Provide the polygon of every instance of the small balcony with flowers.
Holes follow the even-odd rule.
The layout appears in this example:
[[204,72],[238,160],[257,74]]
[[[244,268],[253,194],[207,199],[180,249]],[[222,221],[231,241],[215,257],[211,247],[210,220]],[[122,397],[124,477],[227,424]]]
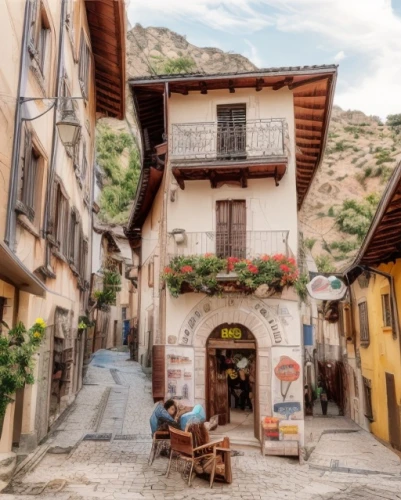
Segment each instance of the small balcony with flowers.
[[176,229],[169,234],[168,242],[169,264],[164,268],[162,277],[172,297],[176,298],[185,293],[203,293],[211,296],[215,295],[219,296],[227,294],[253,294],[260,298],[281,297],[284,290],[294,287],[297,292],[302,280],[296,262],[288,245],[288,231],[246,231],[235,237],[213,232],[188,232]]
[[246,119],[244,115],[239,108],[236,115],[223,115],[217,122],[189,123],[178,123],[172,124],[171,135],[169,142],[169,156],[173,175],[181,189],[185,189],[186,181],[209,180],[212,188],[216,188],[228,182],[246,188],[250,179],[274,178],[277,187],[286,172],[288,160],[287,144],[288,138],[287,123],[284,118]]

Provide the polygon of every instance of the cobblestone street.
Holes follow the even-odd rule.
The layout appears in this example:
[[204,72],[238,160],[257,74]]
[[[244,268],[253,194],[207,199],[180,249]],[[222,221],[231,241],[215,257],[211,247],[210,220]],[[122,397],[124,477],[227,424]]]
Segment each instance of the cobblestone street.
[[[211,491],[206,481],[196,478],[191,488],[187,486],[180,471],[173,470],[168,480],[165,476],[167,458],[158,458],[151,467],[147,463],[151,443],[149,425],[149,418],[153,405],[150,380],[144,375],[137,363],[127,361],[127,353],[100,351],[94,357],[85,379],[85,385],[50,437],[37,453],[38,457],[22,468],[2,497],[6,500],[37,497],[65,500],[98,499],[143,499],[196,500],[211,498],[218,500],[233,499],[287,499],[312,500],[345,499],[388,500],[401,499],[401,469],[398,457],[364,432],[349,428],[349,434],[328,434],[319,429],[313,437],[313,424],[309,422],[311,440],[316,441],[316,454],[312,451],[309,461],[302,465],[296,460],[277,457],[262,457],[258,449],[241,450],[232,460],[234,480],[232,485],[216,484]],[[347,467],[339,467],[341,460],[330,466],[345,448]],[[89,434],[102,434],[105,441],[84,440]],[[361,454],[370,455],[365,461],[359,459]],[[346,427],[342,418],[337,428]],[[370,446],[376,447],[373,455]],[[331,457],[327,462],[325,453]]]

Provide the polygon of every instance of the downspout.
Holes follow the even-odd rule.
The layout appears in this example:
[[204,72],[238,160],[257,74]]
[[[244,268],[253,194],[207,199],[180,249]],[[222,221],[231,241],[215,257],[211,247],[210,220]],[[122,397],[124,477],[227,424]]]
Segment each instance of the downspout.
[[[163,203],[162,208],[160,231],[160,249],[159,268],[157,271],[158,281],[158,285],[155,289],[157,296],[154,304],[157,304],[155,310],[155,319],[154,323],[156,327],[155,344],[165,343],[165,339],[161,337],[163,332],[162,318],[160,314],[160,300],[162,293],[160,278],[161,270],[164,269],[166,257],[167,249],[167,208],[169,184],[170,174],[168,162],[168,151],[165,158],[164,173]],[[168,139],[168,107],[169,87],[169,83],[165,82],[163,101],[164,111],[164,136],[167,141]]]
[[20,101],[21,95],[22,81],[25,76],[24,70],[26,65],[27,47],[27,40],[29,29],[29,25],[31,2],[27,1],[25,7],[23,31],[22,37],[18,86],[16,107],[14,121],[14,128],[13,147],[11,161],[11,172],[9,186],[9,191],[7,211],[6,228],[4,241],[10,248],[13,252],[15,245],[16,219],[15,206],[17,197],[19,166],[19,159],[21,132],[21,105]]

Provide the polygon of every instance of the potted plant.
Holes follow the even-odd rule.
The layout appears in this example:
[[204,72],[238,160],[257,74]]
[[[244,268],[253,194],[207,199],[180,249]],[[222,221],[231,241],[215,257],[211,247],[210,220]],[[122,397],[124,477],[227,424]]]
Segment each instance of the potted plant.
[[15,327],[11,328],[4,322],[1,323],[9,331],[1,333],[0,340],[0,436],[1,436],[4,418],[8,404],[13,401],[12,396],[17,390],[22,388],[27,384],[34,384],[34,378],[32,374],[33,370],[33,358],[40,346],[45,334],[46,324],[42,318],[37,318],[31,328],[27,330],[21,321]]

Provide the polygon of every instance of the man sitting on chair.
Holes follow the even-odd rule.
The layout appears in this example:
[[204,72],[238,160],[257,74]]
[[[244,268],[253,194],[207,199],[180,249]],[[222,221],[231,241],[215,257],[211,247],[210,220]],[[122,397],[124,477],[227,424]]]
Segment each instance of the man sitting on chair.
[[180,427],[174,418],[177,411],[175,403],[171,398],[163,406],[163,402],[158,402],[150,418],[150,424],[152,435],[158,430],[164,430],[168,431],[168,425],[179,429]]

